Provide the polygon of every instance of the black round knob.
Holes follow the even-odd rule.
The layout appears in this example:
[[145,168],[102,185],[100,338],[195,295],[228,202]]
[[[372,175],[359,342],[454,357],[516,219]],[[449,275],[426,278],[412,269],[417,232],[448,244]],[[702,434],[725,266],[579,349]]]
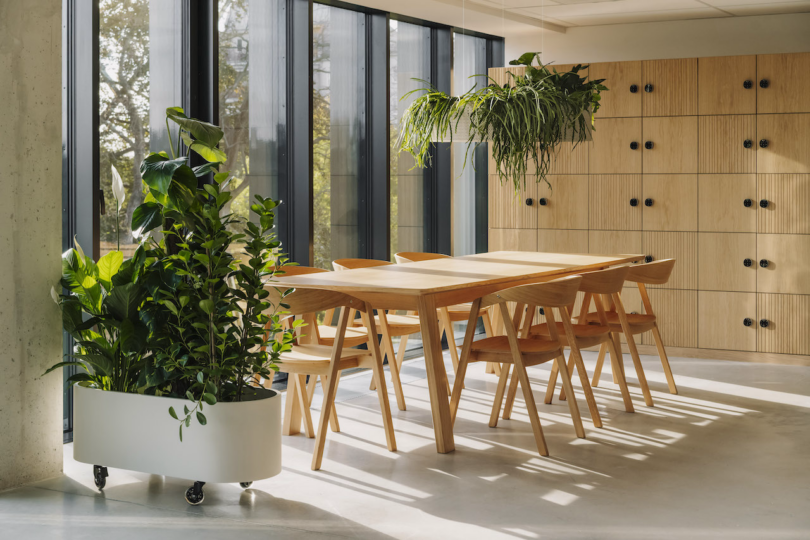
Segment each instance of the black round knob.
[[653,261],[654,260],[653,256],[649,255],[647,255],[644,260],[645,260],[646,263],[649,263]]
[[766,259],[761,259],[759,262],[760,267],[765,268],[767,268],[769,265],[769,261]]
[[767,328],[769,325],[769,321],[766,319],[761,319],[759,322],[760,327],[765,328]]
[[744,148],[752,148],[753,144],[752,140],[746,139],[743,144]]
[[525,204],[528,206],[532,206],[533,204],[533,200],[532,198],[528,198],[525,200]]
[[638,146],[638,142],[634,141],[630,143],[630,146],[631,150],[637,150],[639,145]]
[[764,89],[769,87],[769,82],[767,79],[763,79],[759,81],[759,86]]
[[538,201],[541,206],[546,206],[548,202],[546,198],[540,198]]
[[652,207],[654,202],[652,198],[647,198],[644,203],[646,207]]
[[644,88],[645,92],[650,93],[653,91],[653,85],[648,83],[649,84],[646,84]]
[[745,199],[744,202],[744,206],[748,208],[752,206],[753,204],[753,203],[752,199]]
[[544,308],[540,307],[539,309],[539,313],[540,315],[544,315],[545,314],[544,312]]
[[769,205],[769,201],[765,199],[763,199],[759,201],[759,206],[762,208],[767,208]]
[[751,267],[753,263],[752,259],[748,258],[744,259],[744,266],[747,267]]
[[744,326],[748,327],[752,326],[753,322],[754,321],[750,318],[745,318],[743,322]]
[[645,144],[645,148],[649,150],[650,150],[653,148],[654,144],[652,141],[646,141]]
[[743,84],[744,88],[747,89],[751,89],[753,86],[753,82],[750,80],[745,80]]
[[767,148],[769,144],[769,142],[767,139],[763,139],[759,141],[759,146],[762,148]]
[[639,201],[638,200],[637,198],[631,198],[630,201],[630,206],[634,207],[638,206]]
[[637,93],[638,89],[638,87],[636,84],[632,84],[630,87],[630,92],[633,93]]

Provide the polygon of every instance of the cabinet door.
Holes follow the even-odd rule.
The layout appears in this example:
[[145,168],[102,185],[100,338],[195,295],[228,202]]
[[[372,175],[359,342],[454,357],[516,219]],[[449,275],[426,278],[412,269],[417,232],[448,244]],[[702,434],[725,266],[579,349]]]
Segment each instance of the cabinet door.
[[801,53],[766,55],[757,55],[757,76],[758,80],[757,97],[757,112],[764,113],[810,112],[810,101],[807,97],[810,86],[810,52]]
[[[488,224],[490,228],[500,229],[525,228],[535,228],[537,221],[537,182],[534,176],[527,176],[525,183],[516,194],[513,183],[508,179],[502,184],[498,174],[489,175],[489,201],[488,205],[489,219]],[[527,200],[531,200],[531,205],[527,204]]]
[[756,115],[728,115],[724,116],[704,116],[699,119],[699,172],[704,173],[755,173],[757,164]]
[[589,241],[588,252],[594,254],[642,254],[642,233],[639,231],[601,231],[591,230],[589,233]]
[[488,247],[489,251],[536,251],[537,241],[537,229],[493,229],[489,229]]
[[755,351],[757,343],[757,329],[756,294],[751,293],[699,291],[698,296],[698,347],[712,349]]
[[[757,291],[769,293],[800,294],[810,294],[810,235],[772,234],[758,234],[757,239],[757,257],[758,261],[757,282]],[[763,267],[764,262],[768,265]]]
[[[757,326],[757,341],[758,351],[776,353],[806,355],[810,354],[810,334],[807,330],[810,326],[810,296],[806,296],[783,294],[757,294],[757,316],[759,320]],[[761,322],[766,322],[766,326],[762,326]]]
[[650,175],[644,174],[643,179],[643,230],[658,231],[697,231],[697,175]]
[[564,253],[588,253],[588,230],[567,230],[541,229],[537,231],[537,252]]
[[756,113],[757,82],[756,77],[757,68],[756,55],[738,56],[698,58],[698,78],[699,82],[698,97],[698,115],[752,114]]
[[723,232],[756,232],[757,202],[756,174],[740,175],[714,174],[716,175],[698,175],[698,229],[702,231]]
[[686,59],[654,60],[643,62],[644,93],[642,98],[643,108],[643,116],[647,117],[656,116],[672,116],[697,115],[697,58]]
[[[588,158],[591,142],[563,142],[558,145],[553,154],[549,174],[555,175],[588,174],[588,170],[589,162]],[[529,161],[531,168],[534,162]]]
[[595,115],[599,118],[632,117],[641,117],[641,104],[643,91],[642,74],[642,61],[623,62],[591,63],[589,69],[590,79],[605,79],[603,84],[610,89],[601,95],[600,108]]
[[697,116],[683,116],[664,118],[644,118],[643,123],[643,173],[698,173],[697,155],[698,127]]
[[697,275],[697,247],[698,241],[696,232],[643,232],[643,249],[645,254],[655,260],[673,258],[677,261],[668,282],[661,285],[650,285],[649,288],[688,289],[697,289],[698,282]]
[[537,184],[537,227],[542,228],[565,229],[588,229],[588,197],[589,186],[588,175],[547,175],[548,184],[543,181]]
[[[679,347],[697,347],[698,339],[697,291],[657,289],[648,289],[651,305],[656,314],[657,321],[663,342],[666,346]],[[642,343],[652,345],[654,341],[650,332],[642,336]]]
[[762,233],[779,233],[810,234],[810,179],[810,175],[796,174],[763,174],[757,176],[757,198],[760,202],[755,205],[757,209],[757,232]]
[[758,266],[756,256],[756,233],[698,233],[698,286],[699,290],[756,292],[757,272]]
[[589,152],[590,174],[640,174],[642,170],[642,120],[638,118],[627,118],[625,119],[596,119],[592,145]]
[[757,116],[757,137],[759,147],[757,151],[757,173],[810,173],[810,114],[770,114]]
[[643,201],[642,196],[642,175],[591,175],[589,179],[590,183],[589,205],[590,229],[597,230],[641,230]]

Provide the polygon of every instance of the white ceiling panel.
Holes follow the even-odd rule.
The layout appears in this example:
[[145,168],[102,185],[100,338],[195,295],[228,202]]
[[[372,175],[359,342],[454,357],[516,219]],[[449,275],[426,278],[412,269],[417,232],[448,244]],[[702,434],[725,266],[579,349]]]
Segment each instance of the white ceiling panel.
[[797,4],[806,3],[806,0],[702,0],[705,4],[716,7],[723,8],[730,6],[773,6],[780,7],[787,4]]
[[795,13],[810,12],[810,1],[803,1],[799,2],[789,2],[770,4],[759,4],[737,5],[725,6],[721,8],[725,11],[737,16],[768,15],[774,14]]
[[630,15],[642,12],[671,11],[678,10],[716,10],[696,0],[618,0],[611,2],[585,3],[539,7],[530,7],[524,9],[537,15],[545,14],[546,16],[566,20],[571,20],[575,17],[592,17],[606,15],[626,14]]

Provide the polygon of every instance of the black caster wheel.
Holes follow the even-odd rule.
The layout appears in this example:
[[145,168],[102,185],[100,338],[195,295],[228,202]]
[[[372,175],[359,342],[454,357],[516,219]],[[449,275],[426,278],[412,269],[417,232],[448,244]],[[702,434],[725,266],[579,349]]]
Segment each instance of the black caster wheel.
[[185,499],[188,504],[195,506],[201,504],[204,500],[204,489],[203,491],[204,482],[198,482],[193,483],[195,484],[187,490],[185,494]]
[[108,476],[108,471],[107,467],[95,465],[93,467],[94,482],[96,486],[99,490],[103,490],[106,484],[106,479]]
[[250,482],[242,482],[238,485],[244,489],[248,489],[253,483],[252,481]]

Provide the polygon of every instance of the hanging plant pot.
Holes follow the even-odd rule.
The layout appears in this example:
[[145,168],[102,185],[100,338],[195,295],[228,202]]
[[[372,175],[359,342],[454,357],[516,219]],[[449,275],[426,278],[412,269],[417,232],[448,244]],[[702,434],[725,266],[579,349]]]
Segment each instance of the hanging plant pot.
[[107,467],[111,467],[181,478],[196,482],[185,495],[189,504],[200,504],[204,497],[202,486],[205,482],[224,483],[240,483],[244,488],[254,481],[276,476],[281,470],[281,396],[273,390],[257,389],[249,401],[223,402],[204,407],[208,425],[195,425],[184,431],[182,442],[178,436],[178,422],[166,412],[171,405],[178,411],[191,402],[181,399],[99,390],[78,385],[74,387],[74,457],[77,461],[94,465],[95,484],[101,489],[106,482]]

